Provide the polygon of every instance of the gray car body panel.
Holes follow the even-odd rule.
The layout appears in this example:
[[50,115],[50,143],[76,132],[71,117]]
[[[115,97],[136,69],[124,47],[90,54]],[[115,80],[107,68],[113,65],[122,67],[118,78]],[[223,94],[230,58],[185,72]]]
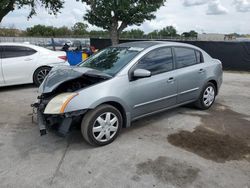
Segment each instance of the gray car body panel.
[[[203,88],[208,81],[213,80],[217,81],[218,91],[222,82],[222,75],[221,62],[210,57],[206,52],[199,48],[188,44],[169,42],[136,42],[132,43],[124,43],[117,46],[143,48],[143,50],[132,60],[116,75],[112,78],[105,81],[77,91],[78,95],[71,100],[65,109],[65,113],[81,110],[89,109],[93,109],[104,103],[113,102],[120,104],[126,113],[127,127],[130,126],[131,121],[150,114],[174,107],[197,100]],[[144,55],[153,50],[162,47],[185,47],[195,49],[203,53],[204,63],[202,63],[187,67],[156,75],[146,78],[130,81],[129,77],[129,73],[135,65]],[[46,86],[41,86],[40,91],[44,93]],[[53,90],[53,86],[49,86],[52,88],[45,91]],[[88,71],[83,67],[84,71],[83,74]],[[174,80],[169,81],[170,77]]]

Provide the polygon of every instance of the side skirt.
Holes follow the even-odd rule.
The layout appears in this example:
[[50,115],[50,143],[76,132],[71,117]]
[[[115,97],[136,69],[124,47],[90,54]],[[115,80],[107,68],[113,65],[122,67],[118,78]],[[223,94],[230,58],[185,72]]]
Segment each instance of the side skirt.
[[150,116],[158,113],[166,111],[170,109],[178,107],[191,103],[195,101],[196,100],[192,100],[179,104],[165,108],[152,112],[145,114],[144,114],[140,116],[136,117],[133,119],[131,120],[134,121],[140,119],[144,117]]

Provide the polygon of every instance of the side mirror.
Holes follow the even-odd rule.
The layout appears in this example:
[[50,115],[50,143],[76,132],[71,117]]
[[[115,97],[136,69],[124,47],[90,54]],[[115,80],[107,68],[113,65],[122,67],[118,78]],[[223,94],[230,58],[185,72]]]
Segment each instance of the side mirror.
[[136,69],[133,73],[133,78],[137,78],[135,79],[142,78],[151,77],[151,72],[145,69]]

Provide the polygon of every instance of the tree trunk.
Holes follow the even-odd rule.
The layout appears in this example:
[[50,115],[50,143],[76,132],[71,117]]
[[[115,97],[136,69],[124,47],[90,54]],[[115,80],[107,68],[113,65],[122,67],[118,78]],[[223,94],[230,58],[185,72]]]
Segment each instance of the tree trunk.
[[122,22],[119,28],[118,25],[118,21],[114,16],[113,18],[113,22],[110,28],[109,33],[110,31],[110,36],[112,44],[112,45],[116,45],[119,44],[119,39],[120,35],[125,28],[127,27],[127,23],[126,22]]
[[117,30],[117,28],[112,28],[110,31],[110,36],[112,44],[113,45],[115,45],[119,44],[119,34]]

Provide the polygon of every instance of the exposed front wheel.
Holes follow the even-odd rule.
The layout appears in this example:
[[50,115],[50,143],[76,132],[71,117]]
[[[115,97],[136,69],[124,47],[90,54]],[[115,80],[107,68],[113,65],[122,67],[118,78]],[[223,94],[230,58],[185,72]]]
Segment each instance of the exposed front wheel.
[[49,67],[41,67],[37,69],[34,74],[33,79],[34,83],[36,86],[40,86],[43,81],[50,71],[52,69]]
[[121,129],[122,125],[122,116],[120,112],[114,107],[113,106],[104,104],[100,106],[95,109],[88,112],[84,117],[82,121],[81,128],[82,134],[84,138],[88,143],[92,145],[101,146],[109,144],[115,140],[119,133]]
[[199,99],[197,100],[195,104],[196,106],[197,107],[204,110],[209,109],[213,104],[215,100],[216,94],[216,89],[214,85],[214,84],[209,82],[204,88],[200,95]]

